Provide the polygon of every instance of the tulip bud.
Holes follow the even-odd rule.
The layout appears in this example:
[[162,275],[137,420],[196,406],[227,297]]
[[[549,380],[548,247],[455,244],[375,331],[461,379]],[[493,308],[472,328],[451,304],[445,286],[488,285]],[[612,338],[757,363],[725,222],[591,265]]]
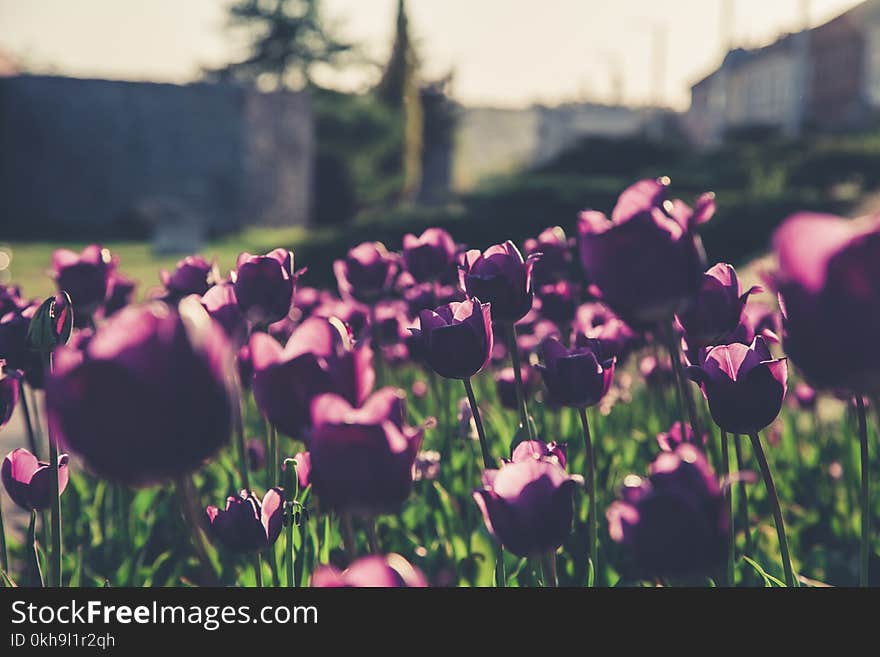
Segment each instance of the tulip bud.
[[228,496],[226,503],[226,508],[222,510],[215,506],[208,506],[206,510],[210,524],[211,534],[228,549],[237,552],[257,552],[270,548],[280,535],[283,525],[283,490],[279,488],[271,488],[261,501],[253,492],[242,490],[238,496]]
[[583,408],[597,404],[607,392],[613,379],[614,369],[614,358],[601,360],[601,346],[596,340],[587,346],[577,346],[569,350],[554,338],[546,338],[542,344],[544,364],[538,367],[550,397],[556,404],[569,407]]
[[461,287],[468,297],[475,298],[491,305],[494,321],[514,322],[523,318],[532,307],[533,292],[531,278],[532,267],[541,256],[535,253],[524,260],[520,252],[512,242],[508,241],[502,244],[494,245],[482,253],[478,250],[472,250],[463,254],[459,271]]
[[298,275],[293,269],[293,252],[280,248],[272,251],[264,256],[255,256],[245,252],[239,255],[233,279],[234,291],[237,303],[247,319],[258,325],[267,325],[282,319],[290,312],[293,301],[296,280]]
[[433,311],[427,310],[419,314],[419,328],[410,329],[417,344],[417,351],[434,371],[446,378],[464,379],[473,376],[487,365],[491,355],[493,339],[489,304],[480,304],[479,300],[471,299],[460,303],[453,303],[440,307]]
[[[26,449],[18,448],[5,456],[0,474],[4,486],[11,499],[20,507],[28,511],[41,511],[49,508],[52,503],[52,486],[51,478],[54,473],[49,463],[42,462]],[[68,467],[69,459],[68,455],[62,453],[58,458],[58,494],[64,493],[69,477]]]
[[440,278],[452,268],[457,249],[455,242],[446,230],[438,228],[428,228],[418,237],[412,234],[406,234],[403,238],[403,257],[407,270],[417,282],[422,283]]

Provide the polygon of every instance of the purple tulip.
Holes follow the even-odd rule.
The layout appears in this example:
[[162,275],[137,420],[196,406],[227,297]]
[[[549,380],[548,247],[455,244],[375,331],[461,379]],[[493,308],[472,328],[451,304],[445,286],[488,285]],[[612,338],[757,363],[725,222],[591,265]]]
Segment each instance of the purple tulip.
[[776,232],[773,240],[780,266],[773,282],[779,293],[783,312],[784,349],[812,385],[820,388],[839,389],[859,393],[880,391],[880,351],[877,347],[877,337],[880,332],[880,217],[850,221],[831,216],[802,213],[789,218]]
[[561,466],[565,469],[567,461],[566,458],[567,445],[554,442],[548,443],[526,440],[518,444],[511,455],[511,462],[517,462],[532,459],[554,459]]
[[7,313],[19,311],[29,304],[21,295],[21,291],[20,287],[12,285],[0,285],[0,317],[4,317]]
[[621,500],[612,503],[606,512],[611,538],[626,547],[630,561],[627,571],[632,578],[685,578],[715,574],[723,565],[727,554],[729,522],[723,495],[718,482],[702,453],[692,444],[683,444],[671,452],[661,453],[652,465],[647,480],[631,474],[625,478]]
[[319,566],[311,576],[310,587],[325,588],[339,588],[343,587],[360,588],[376,588],[427,587],[427,581],[422,573],[399,555],[392,554],[385,556],[371,555],[357,559],[344,572],[328,564]]
[[541,315],[559,325],[568,325],[574,318],[578,303],[578,295],[576,287],[568,281],[560,281],[555,283],[543,285],[537,289],[537,295],[541,303]]
[[422,430],[403,425],[403,394],[389,387],[376,392],[359,408],[355,408],[345,399],[333,393],[317,397],[312,404],[312,420],[314,428],[310,438],[311,472],[310,478],[314,490],[323,503],[336,509],[372,515],[397,509],[406,499],[412,489],[413,465],[422,440]]
[[[686,424],[683,432],[681,421],[676,421],[667,432],[663,432],[657,435],[657,442],[662,452],[674,452],[679,445],[686,443],[697,444],[691,424]],[[707,435],[703,433],[700,439],[700,445],[705,447],[707,440]]]
[[795,385],[794,392],[794,398],[799,408],[803,410],[815,410],[818,394],[814,388],[803,382],[799,382]]
[[690,348],[721,344],[725,335],[734,331],[738,326],[749,296],[763,290],[758,286],[754,286],[743,292],[734,268],[730,264],[719,263],[710,268],[703,276],[702,283],[697,295],[686,308],[677,315],[679,322],[685,331],[688,344]]
[[466,379],[481,371],[489,362],[493,344],[492,323],[489,304],[481,304],[477,299],[470,299],[460,303],[453,303],[420,313],[418,320],[420,326],[411,330],[417,343],[417,351],[434,371],[445,378]]
[[478,299],[491,305],[493,320],[503,322],[515,322],[523,318],[532,307],[532,294],[531,269],[540,256],[536,254],[530,255],[525,261],[515,245],[511,241],[492,246],[482,253],[478,250],[471,250],[463,254],[459,272],[461,287],[469,297]]
[[202,255],[191,255],[179,261],[172,273],[162,269],[160,279],[166,289],[169,300],[178,301],[189,294],[204,295],[219,279],[216,263],[210,263]]
[[734,434],[751,435],[767,427],[777,416],[781,409],[787,386],[787,364],[785,359],[773,359],[763,338],[757,336],[750,347],[739,343],[714,347],[708,351],[703,365],[689,367],[688,372],[692,379],[699,384],[708,403],[710,412],[716,424],[725,431]]
[[104,317],[109,317],[123,308],[131,304],[134,296],[134,292],[137,284],[132,280],[113,270],[109,280],[107,297],[104,303],[103,310]]
[[[298,485],[300,491],[305,490],[311,484],[311,454],[307,451],[297,453],[294,457],[294,461],[296,462],[296,470]],[[286,468],[286,464],[281,467]]]
[[391,287],[399,268],[398,257],[387,251],[384,245],[378,242],[365,242],[348,251],[346,258],[334,262],[334,270],[340,295],[346,298],[350,297],[362,302],[370,303],[377,300],[385,294]]
[[239,255],[233,279],[235,295],[240,308],[248,319],[257,325],[267,325],[284,318],[290,311],[293,300],[297,275],[293,269],[293,253],[285,249],[278,248],[263,256],[256,256],[245,252]]
[[573,514],[572,501],[574,487],[582,483],[582,478],[568,474],[562,466],[553,460],[532,458],[504,464],[499,470],[486,470],[483,474],[483,488],[474,492],[473,496],[482,513],[487,527],[492,535],[509,551],[521,557],[537,556],[554,550],[559,547],[570,533]]
[[59,347],[54,356],[54,370],[47,383],[46,398],[49,420],[61,442],[80,455],[100,476],[138,486],[178,477],[196,469],[228,442],[235,399],[231,384],[235,379],[232,350],[225,336],[196,301],[183,300],[177,310],[159,302],[125,308],[103,323],[79,351],[75,346]]
[[248,331],[247,318],[238,303],[235,292],[235,286],[227,281],[215,285],[206,291],[200,301],[208,313],[223,329],[233,344],[239,344],[246,340]]
[[318,317],[309,317],[297,328],[283,348],[273,337],[262,332],[251,336],[250,347],[254,373],[252,382],[255,401],[262,414],[283,434],[301,439],[306,437],[303,433],[310,425],[312,399],[323,393],[336,392],[355,404],[360,403],[371,391],[376,378],[372,367],[372,352],[366,344],[353,349],[348,335],[339,323]]
[[639,338],[637,333],[603,304],[592,302],[580,305],[576,310],[572,333],[572,342],[577,346],[586,346],[590,340],[598,340],[601,345],[603,353],[610,357],[615,357],[619,365],[637,345]]
[[596,341],[589,345],[575,347],[568,349],[555,338],[547,338],[542,344],[543,366],[536,366],[540,372],[550,397],[555,404],[570,407],[583,408],[597,404],[608,391],[613,379],[615,361],[613,357],[606,359],[602,357],[600,346]]
[[18,402],[20,386],[18,377],[14,375],[10,375],[6,370],[5,361],[0,360],[0,429],[2,429],[9,421]]
[[[494,381],[497,395],[502,407],[511,410],[518,411],[519,407],[516,391],[516,383],[514,371],[512,367],[506,367],[497,371],[494,376]],[[525,366],[521,366],[521,379],[523,383],[524,395],[530,396],[535,386],[535,380],[532,369]]]
[[[0,470],[3,484],[10,498],[20,507],[28,511],[40,511],[50,508],[52,501],[52,469],[49,463],[41,462],[27,449],[19,448],[6,455]],[[65,453],[58,456],[58,485],[59,495],[65,490],[69,479],[68,464],[70,459]]]
[[698,199],[694,210],[680,201],[666,201],[667,179],[639,181],[622,193],[609,221],[602,212],[586,211],[581,213],[579,223],[581,261],[593,292],[630,324],[647,325],[670,319],[699,289],[704,266],[702,247],[696,231],[697,226],[709,220],[714,213],[714,196],[706,193]]
[[115,265],[109,251],[96,244],[88,246],[79,254],[67,249],[57,249],[52,254],[52,275],[55,280],[58,290],[67,292],[71,299],[74,310],[74,320],[77,326],[85,326],[92,315],[103,303],[107,296],[110,277]]
[[403,259],[407,270],[418,283],[422,283],[440,278],[453,267],[457,251],[457,246],[448,232],[439,228],[428,228],[418,238],[413,234],[406,234],[403,238]]
[[365,333],[368,325],[369,307],[352,299],[340,299],[331,296],[313,311],[313,316],[321,317],[326,319],[337,318],[343,322],[349,327],[352,334],[359,337]]
[[272,547],[283,529],[283,491],[278,488],[270,488],[261,501],[253,492],[242,490],[238,496],[228,496],[225,509],[220,509],[215,506],[208,506],[206,510],[210,525],[210,533],[228,549],[237,552],[257,552]]
[[35,388],[41,389],[44,384],[44,365],[41,355],[36,351],[30,348],[27,337],[31,322],[39,306],[39,303],[32,303],[19,310],[10,312],[0,318],[0,360],[5,360],[7,369],[23,371],[28,384]]
[[536,238],[529,238],[524,245],[524,251],[526,255],[541,254],[541,258],[534,265],[532,274],[536,285],[543,285],[557,281],[568,273],[572,260],[572,244],[561,227],[555,226],[546,229]]

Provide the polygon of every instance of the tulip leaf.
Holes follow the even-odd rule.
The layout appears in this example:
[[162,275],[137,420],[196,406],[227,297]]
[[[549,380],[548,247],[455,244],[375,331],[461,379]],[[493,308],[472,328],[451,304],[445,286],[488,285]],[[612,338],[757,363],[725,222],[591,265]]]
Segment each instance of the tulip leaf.
[[754,569],[757,574],[762,578],[766,587],[785,587],[785,583],[765,571],[756,561],[745,555],[743,555],[743,560]]

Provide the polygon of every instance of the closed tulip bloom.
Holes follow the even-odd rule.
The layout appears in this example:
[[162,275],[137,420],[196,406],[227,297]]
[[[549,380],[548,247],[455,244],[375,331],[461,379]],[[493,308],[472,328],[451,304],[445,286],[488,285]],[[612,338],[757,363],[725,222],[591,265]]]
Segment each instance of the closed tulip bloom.
[[381,242],[365,242],[348,251],[345,258],[334,262],[334,271],[339,292],[344,297],[350,297],[365,303],[373,302],[383,296],[391,287],[399,268],[398,256],[388,251]]
[[421,571],[410,564],[401,555],[391,554],[386,556],[374,555],[362,557],[353,562],[344,572],[328,564],[319,566],[311,576],[310,587],[323,588],[337,588],[341,587],[360,588],[389,588],[412,587],[427,587],[427,581]]
[[101,325],[80,351],[72,345],[55,350],[54,370],[47,383],[46,398],[49,420],[62,444],[82,457],[99,476],[134,485],[143,485],[179,477],[198,468],[229,441],[235,391],[231,388],[235,378],[232,350],[226,337],[197,302],[182,301],[178,310],[158,302],[125,308]]
[[11,376],[6,370],[4,361],[0,360],[0,429],[2,429],[9,421],[18,402],[20,385],[17,376]]
[[202,255],[192,255],[180,260],[172,273],[164,270],[159,274],[170,300],[176,301],[191,294],[204,295],[219,278],[219,274],[215,263],[208,262]]
[[773,240],[779,264],[773,283],[780,295],[783,314],[783,344],[785,351],[813,386],[866,394],[880,390],[880,350],[876,339],[880,331],[880,217],[850,221],[831,216],[802,213],[789,218],[775,233]]
[[453,267],[457,251],[457,247],[449,232],[439,228],[428,228],[418,238],[413,234],[406,234],[403,238],[403,259],[407,270],[416,282],[422,283],[440,278]]
[[[19,448],[6,455],[0,470],[3,484],[10,498],[20,507],[28,511],[40,511],[50,508],[52,501],[51,477],[53,473],[49,463],[41,462],[27,449]],[[68,465],[69,459],[65,453],[58,456],[58,475],[59,495],[65,490],[69,479]]]
[[529,458],[505,464],[498,470],[486,470],[483,474],[483,488],[474,492],[474,498],[483,515],[488,530],[507,550],[520,557],[537,556],[554,550],[560,546],[570,533],[573,514],[573,490],[582,483],[582,478],[568,474],[560,464],[552,460]]
[[736,329],[749,296],[762,290],[759,286],[754,286],[743,292],[734,268],[730,264],[720,263],[710,268],[703,276],[701,286],[696,296],[687,307],[677,317],[686,334],[689,347],[715,345],[720,344],[719,340]]
[[463,254],[459,272],[461,286],[468,297],[476,298],[491,305],[493,321],[514,322],[524,317],[532,307],[533,294],[531,276],[532,267],[539,258],[538,254],[529,255],[525,261],[518,249],[511,241],[492,246],[482,253],[478,250],[471,250]]
[[248,331],[247,318],[238,303],[234,285],[228,282],[221,282],[208,289],[201,298],[201,302],[208,313],[221,327],[234,344],[239,344],[246,340]]
[[492,322],[489,304],[481,304],[477,299],[470,299],[459,303],[454,302],[436,309],[422,311],[419,315],[419,327],[411,330],[417,343],[416,350],[434,371],[446,378],[463,379],[473,376],[487,365],[491,355],[493,345]]
[[296,280],[297,276],[293,269],[293,253],[285,249],[278,248],[262,256],[243,253],[238,257],[237,266],[233,279],[235,295],[239,306],[249,320],[260,325],[266,325],[283,319],[290,311],[293,300]]
[[32,303],[19,310],[10,312],[0,318],[0,360],[5,360],[7,369],[23,371],[28,384],[35,388],[42,389],[44,384],[44,365],[41,354],[31,348],[28,342],[28,332],[33,318],[40,304]]
[[542,343],[543,365],[538,367],[550,397],[555,404],[569,407],[582,408],[597,404],[608,391],[613,379],[614,369],[614,358],[602,358],[599,342],[594,341],[589,345],[578,346],[568,349],[555,338],[548,338]]
[[227,548],[236,552],[258,552],[271,547],[281,533],[283,525],[283,491],[279,488],[270,488],[261,501],[253,492],[242,490],[238,496],[228,496],[225,509],[221,509],[215,506],[208,506],[206,510],[210,525],[210,534]]
[[566,467],[566,455],[567,445],[554,442],[546,443],[539,441],[526,440],[519,443],[514,450],[511,456],[511,461],[514,462],[531,459],[555,459],[563,468]]
[[21,291],[20,287],[13,285],[4,285],[0,284],[0,318],[7,314],[7,313],[20,310],[29,304],[21,295]]
[[718,482],[702,453],[693,445],[683,444],[671,452],[661,453],[652,465],[647,479],[632,475],[625,477],[622,498],[608,507],[607,516],[611,538],[625,547],[629,555],[628,576],[639,578],[690,577],[716,574],[723,565],[727,554],[729,522],[723,495]]
[[560,281],[555,283],[544,285],[538,288],[537,295],[541,302],[541,315],[559,325],[566,325],[574,319],[578,303],[578,293],[576,287],[568,281]]
[[106,318],[132,303],[136,286],[136,282],[115,271],[111,275],[109,280],[107,297],[104,303],[103,310],[103,314]]
[[568,274],[572,260],[572,244],[561,227],[556,226],[545,229],[537,238],[529,238],[524,245],[524,251],[526,255],[541,254],[541,258],[535,263],[532,274],[536,285],[543,285],[554,282],[564,277]]
[[714,196],[706,193],[698,199],[694,210],[680,201],[666,201],[667,179],[639,181],[622,193],[609,221],[602,212],[586,211],[581,213],[578,224],[581,261],[593,292],[629,323],[645,325],[667,320],[676,312],[681,311],[686,303],[699,289],[704,268],[704,256],[696,228],[710,219],[714,212]]
[[79,254],[67,249],[57,249],[52,256],[52,275],[59,290],[67,292],[71,299],[74,310],[74,319],[78,326],[82,326],[103,303],[107,295],[110,277],[115,265],[109,251],[96,244],[87,247]]
[[362,402],[372,389],[376,377],[372,365],[372,351],[365,345],[354,348],[346,331],[338,322],[314,316],[305,320],[293,333],[283,348],[274,338],[264,333],[255,333],[249,342],[253,372],[252,384],[255,401],[262,414],[283,434],[300,439],[306,438],[303,431],[311,425],[311,402],[319,394],[336,392],[355,404]]
[[702,365],[689,367],[688,372],[691,378],[700,385],[715,423],[728,433],[748,435],[759,431],[770,425],[780,412],[787,388],[787,364],[785,359],[773,359],[764,340],[759,335],[749,347],[738,343],[715,347],[709,350]]
[[335,509],[370,515],[396,510],[408,497],[412,487],[414,462],[422,440],[422,429],[405,426],[403,422],[403,399],[401,391],[385,388],[375,393],[358,409],[340,396],[332,394],[323,395],[315,399],[312,405],[312,421],[314,426],[310,439],[311,470],[310,479],[314,490],[323,503]]

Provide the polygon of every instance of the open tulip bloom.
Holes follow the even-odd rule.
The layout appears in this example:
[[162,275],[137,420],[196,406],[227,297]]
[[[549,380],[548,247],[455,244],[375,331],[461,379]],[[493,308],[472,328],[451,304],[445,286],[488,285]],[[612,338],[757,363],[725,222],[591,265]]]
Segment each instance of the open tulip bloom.
[[243,253],[238,257],[237,266],[233,279],[235,295],[240,308],[248,319],[258,325],[267,325],[284,318],[289,312],[293,302],[297,274],[293,268],[293,253],[285,249],[276,249],[265,255],[259,256]]
[[[6,456],[0,470],[3,484],[10,498],[20,507],[28,511],[40,511],[50,508],[52,501],[52,489],[50,477],[54,473],[49,463],[39,461],[32,453],[25,449],[18,448]],[[63,493],[68,483],[69,477],[68,467],[69,459],[68,454],[61,454],[58,461],[58,474],[59,494]]]
[[253,492],[242,490],[238,496],[228,496],[224,510],[214,506],[208,506],[206,510],[212,535],[227,548],[236,552],[258,552],[270,548],[278,538],[283,526],[283,491],[278,488],[271,488],[261,501]]

